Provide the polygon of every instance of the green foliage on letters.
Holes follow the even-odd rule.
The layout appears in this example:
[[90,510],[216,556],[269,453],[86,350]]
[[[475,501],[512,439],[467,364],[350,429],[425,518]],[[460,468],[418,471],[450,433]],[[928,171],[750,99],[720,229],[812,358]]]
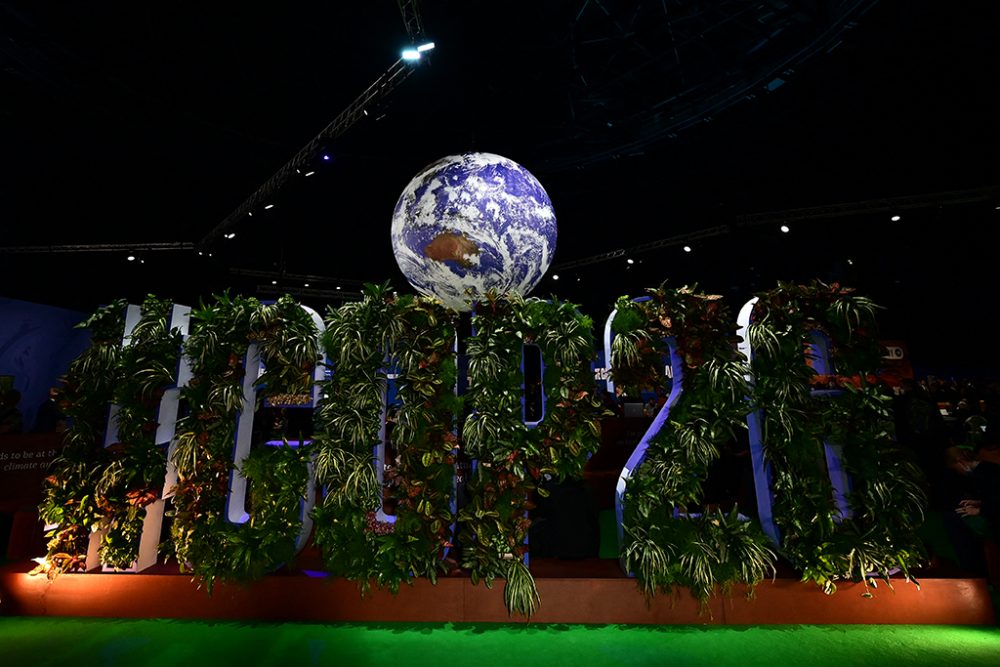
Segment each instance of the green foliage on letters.
[[[874,381],[881,354],[875,318],[878,306],[838,284],[827,285],[817,281],[809,285],[779,284],[777,288],[760,295],[748,330],[754,376],[753,401],[762,414],[765,454],[773,469],[774,515],[782,534],[781,554],[802,572],[803,580],[816,582],[827,594],[836,591],[836,580],[862,581],[867,586],[882,578],[891,589],[890,573],[897,568],[906,575],[923,561],[923,549],[916,532],[922,520],[925,503],[921,474],[909,455],[894,443],[889,397]],[[844,465],[852,477],[853,488],[848,497],[852,518],[839,516],[825,464],[824,441],[842,446]],[[837,374],[829,377],[819,376],[805,361],[813,332],[821,332],[829,338],[830,355]],[[813,388],[839,388],[833,396],[813,396]]]
[[662,366],[670,357],[669,343],[683,362],[683,392],[670,410],[668,421],[649,443],[645,458],[629,479],[624,502],[624,536],[621,557],[624,568],[634,573],[647,599],[659,592],[669,593],[677,586],[687,587],[703,606],[719,587],[726,593],[736,582],[748,585],[748,594],[774,567],[775,556],[756,523],[740,520],[735,507],[728,515],[715,508],[699,508],[703,482],[713,461],[719,456],[718,447],[745,425],[748,368],[738,351],[730,313],[718,296],[706,295],[689,288],[672,289],[665,286],[648,290],[649,299],[641,302],[623,296],[617,301],[612,356],[614,380],[636,394],[643,387],[661,387],[669,393],[672,381],[663,378]]

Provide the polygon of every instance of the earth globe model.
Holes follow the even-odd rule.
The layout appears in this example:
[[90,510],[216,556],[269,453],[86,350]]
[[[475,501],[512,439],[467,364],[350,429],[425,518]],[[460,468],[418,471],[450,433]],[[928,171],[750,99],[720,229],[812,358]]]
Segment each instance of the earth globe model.
[[499,155],[476,152],[444,157],[422,169],[410,182],[399,197],[392,219],[391,238],[395,257],[405,277],[419,293],[437,298],[450,308],[460,311],[471,310],[471,301],[491,288],[504,293],[527,294],[540,280],[551,263],[556,246],[556,220],[549,197],[537,179],[521,165]]

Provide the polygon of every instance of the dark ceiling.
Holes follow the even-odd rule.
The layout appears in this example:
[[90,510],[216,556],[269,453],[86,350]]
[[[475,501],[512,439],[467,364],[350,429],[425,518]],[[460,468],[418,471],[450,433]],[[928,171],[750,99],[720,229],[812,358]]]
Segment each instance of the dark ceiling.
[[[403,187],[421,167],[445,155],[475,150],[499,153],[524,165],[538,177],[553,199],[560,230],[555,266],[535,294],[557,293],[602,320],[616,297],[667,280],[720,292],[734,306],[779,280],[840,279],[885,304],[884,334],[909,341],[917,366],[938,372],[1000,369],[984,350],[997,283],[990,231],[1000,219],[998,143],[1000,108],[1000,8],[990,0],[956,3],[848,0],[487,2],[243,3],[19,3],[0,1],[0,295],[88,311],[118,296],[139,299],[148,292],[189,302],[224,289],[267,297],[271,289],[288,290],[320,308],[369,280],[409,289],[394,262],[389,240],[390,214]],[[274,207],[230,220],[231,241],[217,235],[220,225],[387,69],[410,41],[399,7],[418,8],[425,35],[437,44],[431,58],[318,151],[303,172],[263,192]],[[202,250],[142,250],[143,244],[202,244]],[[96,243],[112,247],[106,252],[82,252]],[[75,252],[33,252],[43,245]],[[126,262],[130,250],[143,262]]]

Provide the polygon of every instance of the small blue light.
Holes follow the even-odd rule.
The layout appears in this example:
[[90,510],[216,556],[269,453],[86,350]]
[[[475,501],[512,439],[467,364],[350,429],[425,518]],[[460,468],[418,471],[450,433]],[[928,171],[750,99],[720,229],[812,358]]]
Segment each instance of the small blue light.
[[296,448],[302,445],[308,445],[312,443],[311,438],[306,440],[270,440],[263,443],[267,446],[276,447],[282,447],[286,445],[292,448]]
[[328,161],[330,160],[330,156],[326,154],[323,155],[323,159],[324,161]]

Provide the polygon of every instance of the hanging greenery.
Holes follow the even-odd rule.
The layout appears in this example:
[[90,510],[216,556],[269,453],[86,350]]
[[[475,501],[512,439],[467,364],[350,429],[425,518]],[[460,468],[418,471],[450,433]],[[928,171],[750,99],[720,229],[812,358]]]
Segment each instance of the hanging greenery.
[[[357,580],[365,593],[373,582],[394,592],[417,575],[436,581],[438,571],[444,569],[443,549],[448,547],[453,516],[450,507],[456,438],[452,431],[453,416],[460,410],[460,401],[454,394],[456,375],[454,313],[429,298],[395,295],[388,284],[364,286],[364,300],[347,304],[329,314],[324,344],[334,372],[325,386],[316,421],[317,479],[326,489],[325,501],[315,509],[316,541],[322,548],[330,572]],[[392,437],[399,459],[394,463],[396,484],[391,491],[396,508],[395,523],[378,521],[375,517],[384,497],[372,463],[373,450],[379,443],[388,370],[397,373],[397,394],[401,403]]]
[[[889,397],[873,382],[881,354],[875,317],[878,306],[848,288],[816,281],[808,285],[779,284],[777,288],[759,295],[747,334],[753,352],[754,404],[761,410],[766,457],[773,469],[774,516],[781,533],[783,555],[802,572],[803,580],[812,580],[832,594],[838,580],[863,581],[869,597],[868,584],[882,578],[891,588],[890,575],[897,568],[909,578],[909,570],[923,562],[922,544],[915,533],[922,520],[925,501],[918,468],[894,441]],[[840,517],[825,465],[824,440],[843,446],[843,463],[854,485],[847,497],[853,517]],[[804,362],[816,332],[829,338],[830,357],[839,379],[821,378]],[[815,396],[811,391],[814,382],[828,385],[832,382],[844,390],[836,396]]]
[[[477,304],[473,324],[476,333],[468,342],[470,388],[466,399],[473,410],[464,423],[463,436],[468,455],[479,462],[468,484],[470,501],[459,513],[458,521],[473,538],[464,544],[462,566],[470,570],[473,583],[481,580],[489,587],[497,576],[506,579],[504,596],[508,611],[530,617],[537,609],[539,600],[534,581],[523,561],[525,542],[531,522],[527,512],[534,507],[531,494],[546,495],[538,483],[547,476],[559,481],[579,475],[588,457],[599,445],[599,418],[605,413],[594,393],[594,380],[588,363],[595,357],[591,321],[569,303],[489,293]],[[522,422],[522,345],[538,345],[546,368],[543,381],[546,398],[546,414],[537,427],[530,429]]]
[[104,449],[103,469],[96,484],[96,503],[103,513],[101,526],[104,530],[99,551],[102,564],[124,569],[136,561],[146,506],[160,497],[166,466],[166,443],[156,443],[155,438],[158,425],[156,420],[161,399],[167,388],[176,383],[177,365],[181,341],[180,331],[168,328],[173,303],[149,295],[142,305],[141,318],[131,333],[128,345],[123,348],[118,367],[118,380],[114,389],[113,402],[119,407],[116,418],[117,440]]
[[255,298],[216,296],[213,304],[192,311],[192,328],[184,351],[191,363],[193,377],[181,393],[190,411],[178,421],[175,460],[178,471],[171,536],[173,550],[183,571],[189,571],[211,593],[215,580],[250,581],[288,561],[293,555],[301,524],[298,500],[307,496],[309,447],[258,448],[251,451],[241,470],[250,483],[247,509],[251,519],[242,526],[227,521],[226,508],[238,414],[243,402],[244,359],[250,343],[257,343],[266,372],[254,382],[260,390],[256,407],[268,393],[309,393],[312,371],[318,360],[317,333],[312,319],[288,296],[263,307]]
[[698,507],[710,465],[719,457],[718,447],[735,436],[735,430],[745,426],[748,367],[737,350],[732,318],[718,296],[696,292],[694,288],[671,289],[664,285],[647,291],[649,299],[637,302],[626,296],[618,299],[612,329],[616,335],[612,345],[613,380],[635,392],[644,387],[663,388],[668,395],[673,381],[664,377],[663,366],[673,353],[683,361],[682,391],[662,428],[651,438],[642,463],[631,473],[624,500],[622,560],[625,568],[634,573],[647,598],[683,585],[704,604],[720,588],[726,593],[738,581],[754,588],[774,567],[775,556],[756,523],[740,520],[735,506],[729,514]]
[[51,465],[52,474],[46,478],[43,489],[44,497],[38,508],[41,521],[56,526],[46,534],[49,538],[46,559],[32,573],[45,572],[51,580],[63,572],[84,571],[90,533],[103,514],[97,503],[95,485],[102,468],[103,447],[107,425],[108,407],[118,381],[126,301],[118,300],[100,309],[76,327],[90,330],[91,344],[69,367],[59,392],[59,405],[68,422],[61,454]]
[[[374,448],[379,442],[387,370],[386,351],[402,324],[392,307],[395,298],[387,285],[364,285],[363,301],[347,303],[328,313],[322,343],[332,370],[331,378],[320,385],[322,394],[314,418],[314,447],[316,451],[316,480],[324,489],[324,499],[312,510],[315,523],[314,543],[321,548],[327,569],[331,574],[358,581],[363,592],[367,592],[373,580],[396,589],[404,574],[389,553],[385,538],[392,532],[392,524],[376,524],[375,513],[382,501],[382,491],[372,462]],[[383,565],[388,565],[390,571],[383,573]]]
[[456,415],[461,414],[461,400],[455,393],[457,377],[455,313],[434,300],[406,296],[398,298],[396,307],[402,326],[397,339],[393,341],[393,359],[398,372],[397,396],[401,403],[392,434],[392,442],[398,454],[396,484],[391,487],[396,507],[395,530],[390,539],[397,561],[412,575],[426,577],[436,583],[438,570],[447,570],[444,558],[445,552],[451,546],[452,506],[455,455],[458,444],[454,431]]

